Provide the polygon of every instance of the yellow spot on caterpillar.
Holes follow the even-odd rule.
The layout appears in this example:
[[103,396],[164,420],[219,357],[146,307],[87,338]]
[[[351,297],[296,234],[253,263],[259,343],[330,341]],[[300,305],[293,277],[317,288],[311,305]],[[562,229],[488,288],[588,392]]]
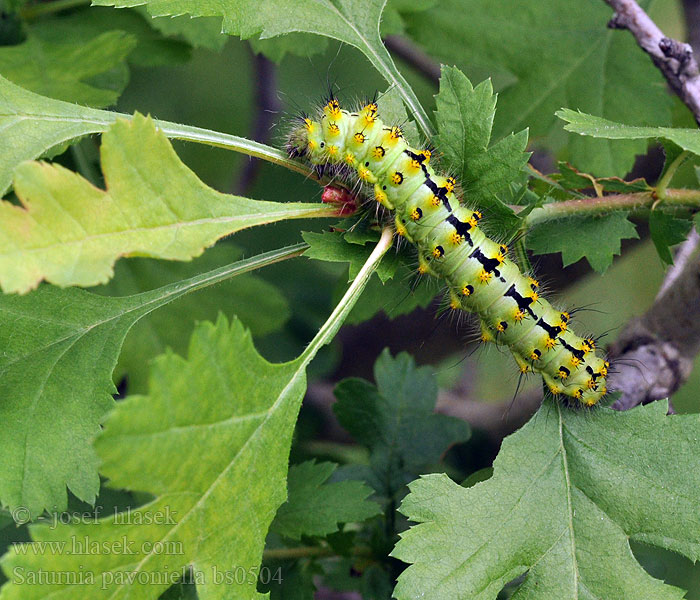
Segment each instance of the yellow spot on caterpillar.
[[528,281],[532,289],[537,289],[539,286],[539,282],[535,279],[531,277],[528,277]]
[[562,319],[559,323],[558,325],[561,330],[562,331],[566,331],[568,326],[568,322],[567,321]]
[[591,350],[594,350],[596,347],[595,342],[596,341],[591,338],[586,338],[585,341],[585,343],[589,346]]
[[508,254],[508,246],[504,244],[502,244],[499,246],[501,254],[505,255],[504,256]]
[[314,150],[315,150],[317,146],[317,142],[313,140],[309,140],[308,143],[308,148],[313,151]]
[[381,145],[375,147],[372,152],[372,157],[375,159],[380,159],[384,157],[385,155],[385,150]]
[[362,115],[364,120],[367,125],[374,123],[377,117],[378,108],[376,103],[370,103],[364,107],[362,111]]
[[354,140],[358,143],[364,143],[365,139],[366,139],[365,136],[362,132],[358,132],[354,134]]
[[349,152],[347,152],[345,158],[345,162],[349,165],[354,165],[355,161],[355,157],[353,153]]
[[505,322],[502,321],[497,324],[496,329],[500,332],[504,332],[506,328],[506,326]]
[[503,264],[504,260],[505,262],[505,257],[502,253],[498,253],[494,258],[500,263],[498,264]]
[[328,126],[328,135],[331,136],[336,136],[340,134],[340,130],[339,126],[335,123],[330,123]]
[[608,373],[609,364],[606,360],[604,363],[604,367],[600,369],[600,374],[602,377],[606,377]]
[[329,145],[327,148],[327,149],[329,155],[334,156],[336,155],[338,151],[338,147],[335,145]]
[[530,355],[531,360],[535,361],[540,359],[541,355],[540,351],[536,349],[534,349]]
[[432,155],[430,151],[426,149],[427,150],[423,150],[421,153],[425,158],[424,162],[427,164],[430,160]]
[[400,139],[403,135],[402,130],[399,126],[393,126],[390,131],[389,136],[390,139],[395,141],[396,140]]
[[494,338],[493,337],[488,331],[483,331],[480,340],[485,343],[488,342],[492,342]]
[[478,277],[480,282],[484,283],[488,283],[492,278],[493,274],[483,269],[482,270]]
[[523,375],[524,374],[530,371],[530,367],[528,365],[524,364],[523,363],[520,367],[520,371]]
[[416,171],[420,169],[420,162],[416,159],[412,159],[410,165],[411,169],[416,170]]
[[[358,176],[361,180],[366,181],[370,180],[371,175],[371,171],[363,166],[358,169]],[[379,194],[375,194],[377,201],[382,202],[379,198]],[[383,198],[386,199],[386,195],[382,194]]]
[[478,223],[478,220],[472,215],[467,221],[472,228],[477,227]]
[[560,368],[558,371],[558,376],[559,374],[560,379],[564,380],[565,379],[569,376],[569,372],[566,370]]
[[400,185],[403,181],[403,174],[397,171],[392,174],[390,178],[391,182],[396,185]]
[[585,354],[589,353],[592,349],[588,343],[588,341],[586,340],[584,340],[581,345],[581,349],[584,353]]
[[573,397],[577,399],[581,399],[583,392],[580,388],[578,388],[572,393]]
[[308,132],[311,133],[314,131],[315,127],[314,123],[309,118],[305,118],[304,121],[305,127]]
[[478,210],[473,212],[473,216],[478,220],[482,219],[483,218],[483,214],[479,211]]
[[546,349],[552,349],[556,344],[556,340],[550,337],[549,337],[545,340],[544,344]]
[[424,275],[428,273],[428,267],[425,265],[420,264],[417,270],[419,274]]
[[514,313],[513,318],[516,322],[520,322],[525,318],[525,314],[523,310],[519,309],[516,309]]
[[588,407],[590,407],[596,404],[597,401],[596,400],[594,397],[590,397],[584,400],[584,404]]
[[452,310],[456,310],[462,307],[458,299],[454,298],[453,298],[450,303],[450,307]]
[[467,284],[463,286],[461,291],[464,296],[469,296],[473,293],[474,289],[471,285]]
[[440,206],[441,202],[440,198],[436,195],[433,195],[431,199],[431,202],[432,206],[436,207]]
[[449,239],[450,243],[454,245],[458,245],[463,241],[464,237],[455,231],[450,234]]
[[596,386],[595,381],[593,378],[589,378],[587,381],[587,389],[595,389]]
[[607,394],[607,389],[604,385],[599,391],[601,395],[603,395]]
[[579,365],[581,361],[581,359],[573,355],[572,356],[570,360],[570,364],[575,367]]
[[432,252],[432,256],[437,259],[437,258],[441,258],[443,256],[444,252],[443,248],[441,246],[436,246],[433,250]]
[[554,385],[550,385],[548,386],[551,393],[556,396],[557,394],[558,396],[561,392],[561,388],[560,390],[559,386]]
[[331,99],[326,106],[327,111],[331,117],[335,118],[339,118],[341,116],[341,112],[339,102],[335,99]]
[[398,235],[403,237],[407,233],[405,228],[402,224],[398,223],[396,225],[396,231]]
[[456,181],[454,177],[448,177],[446,180],[445,184],[445,188],[446,188],[448,192],[453,192],[454,189],[456,185]]
[[570,321],[570,316],[568,312],[565,311],[561,313],[561,320],[564,322],[568,323],[569,319]]
[[411,211],[410,216],[411,220],[414,221],[418,221],[422,216],[422,211],[417,207]]
[[533,303],[537,301],[539,298],[539,296],[537,292],[533,291],[529,294],[529,298],[531,298]]

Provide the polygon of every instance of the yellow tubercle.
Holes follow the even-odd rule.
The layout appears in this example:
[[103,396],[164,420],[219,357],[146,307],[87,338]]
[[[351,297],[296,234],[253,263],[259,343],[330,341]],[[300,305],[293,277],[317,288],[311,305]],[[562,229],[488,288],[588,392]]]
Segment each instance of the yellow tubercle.
[[478,277],[480,282],[484,283],[488,283],[492,278],[493,277],[493,273],[487,271],[482,269],[482,271],[480,272]]
[[556,340],[550,337],[548,337],[545,341],[544,345],[546,349],[553,349],[556,344]]
[[463,241],[464,237],[455,231],[450,234],[449,239],[450,243],[454,245],[458,245]]
[[513,315],[513,319],[517,322],[521,322],[525,317],[525,313],[523,310],[519,309],[515,309],[515,311]]
[[431,199],[431,205],[434,207],[439,207],[441,203],[441,202],[440,198],[437,195],[433,195]]

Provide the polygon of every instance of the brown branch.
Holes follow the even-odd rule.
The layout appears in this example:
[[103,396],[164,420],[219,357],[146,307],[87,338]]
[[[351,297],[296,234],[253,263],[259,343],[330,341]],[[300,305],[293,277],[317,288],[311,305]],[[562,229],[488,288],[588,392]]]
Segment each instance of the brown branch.
[[700,53],[700,2],[697,0],[682,0],[683,7],[687,32],[687,41],[692,47],[696,57],[696,61]]
[[693,229],[688,238],[676,254],[674,267],[670,269],[654,303],[644,315],[630,321],[610,349],[613,367],[608,382],[609,390],[622,392],[622,397],[615,403],[614,408],[623,410],[658,399],[669,397],[687,378],[691,372],[696,355],[700,350],[700,237]]
[[666,37],[635,0],[604,0],[616,12],[608,24],[610,28],[628,29],[634,36],[639,46],[650,55],[651,59],[663,74],[670,86],[692,112],[696,120],[700,125],[700,73],[691,45]]
[[438,84],[440,79],[440,64],[410,41],[405,38],[393,35],[389,35],[384,38],[384,42],[387,49],[413,67],[419,72],[434,83]]

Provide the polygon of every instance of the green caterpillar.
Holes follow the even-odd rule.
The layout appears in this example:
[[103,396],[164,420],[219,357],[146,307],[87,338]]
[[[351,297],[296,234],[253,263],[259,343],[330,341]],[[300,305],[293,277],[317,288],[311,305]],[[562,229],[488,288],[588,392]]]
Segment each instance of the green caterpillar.
[[377,104],[369,103],[356,113],[342,110],[337,100],[330,99],[317,121],[307,118],[291,133],[288,144],[290,155],[303,157],[314,165],[330,165],[337,171],[354,173],[362,183],[374,186],[375,200],[394,213],[396,232],[418,248],[419,272],[443,279],[448,284],[451,308],[477,313],[481,322],[482,340],[508,346],[522,373],[535,372],[540,373],[552,394],[567,396],[586,406],[596,405],[606,393],[606,379],[609,363],[596,355],[594,339],[577,337],[569,328],[569,314],[555,309],[538,295],[538,282],[522,274],[515,262],[509,259],[507,247],[488,238],[478,226],[482,213],[462,206],[455,195],[457,183],[453,177],[437,175],[430,164],[431,154],[429,150],[416,150],[407,144],[399,127],[388,127],[379,119]]

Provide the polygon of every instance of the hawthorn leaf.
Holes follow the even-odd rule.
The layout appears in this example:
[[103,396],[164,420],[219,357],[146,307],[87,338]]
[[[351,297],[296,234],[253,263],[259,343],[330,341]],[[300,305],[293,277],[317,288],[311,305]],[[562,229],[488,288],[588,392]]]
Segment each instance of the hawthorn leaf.
[[468,424],[456,418],[434,413],[437,396],[437,383],[430,367],[417,367],[412,357],[406,353],[401,353],[394,358],[386,348],[374,365],[376,386],[363,379],[351,378],[341,381],[334,390],[337,400],[332,409],[340,423],[356,441],[370,449],[370,466],[372,473],[369,482],[381,496],[391,497],[410,480],[409,475],[435,464],[450,445],[467,440],[471,434]]
[[[187,359],[168,352],[154,362],[148,396],[131,396],[117,405],[95,443],[101,462],[101,470],[113,486],[138,490],[155,496],[151,502],[126,514],[111,515],[95,523],[76,522],[69,525],[35,524],[29,528],[34,544],[13,547],[0,562],[10,582],[0,590],[0,600],[89,597],[155,599],[182,575],[191,571],[200,598],[214,600],[234,597],[253,600],[267,597],[255,591],[267,530],[279,506],[285,501],[288,458],[296,418],[306,387],[306,368],[321,346],[331,341],[393,239],[388,227],[362,270],[342,300],[301,355],[292,362],[272,365],[255,352],[250,335],[237,320],[230,325],[222,315],[216,324],[200,323],[193,333]],[[129,550],[80,554],[61,552],[60,543],[75,540],[109,549],[118,544]],[[44,585],[26,586],[20,578],[47,571],[80,574],[80,578],[49,581]],[[221,576],[232,579],[231,585],[221,585]],[[60,542],[36,552],[47,541]],[[236,571],[247,576],[236,579]]]
[[362,482],[349,480],[330,483],[327,482],[337,467],[334,463],[308,461],[290,467],[288,475],[288,499],[279,509],[269,530],[297,541],[303,536],[322,537],[338,531],[338,523],[361,522],[380,513],[379,504],[366,499],[374,492]]
[[[455,64],[469,74],[494,75],[500,80],[499,109],[494,122],[494,135],[499,138],[528,125],[532,137],[540,140],[560,129],[553,112],[563,106],[598,113],[612,120],[633,117],[638,125],[669,124],[671,119],[671,101],[661,75],[629,34],[605,28],[613,13],[602,1],[564,2],[560,0],[541,0],[527,3],[519,0],[443,0],[424,13],[404,15],[408,32],[433,56],[448,64]],[[567,143],[567,159],[580,168],[601,176],[624,176],[632,167],[635,155],[646,151],[646,142],[637,140],[612,141],[560,136],[561,141],[548,137],[545,144],[557,146]],[[654,3],[648,0],[639,2],[645,9]]]
[[[357,275],[372,250],[372,246],[362,245],[346,242],[340,232],[326,232],[322,233],[308,232],[303,232],[302,237],[310,246],[304,255],[313,259],[335,262],[350,262],[349,273],[349,280],[352,281]],[[377,274],[383,283],[393,277],[399,264],[395,253],[382,263],[377,270]]]
[[669,248],[684,241],[692,225],[692,221],[688,219],[682,219],[676,218],[671,215],[660,210],[652,210],[649,217],[649,226],[652,239],[660,258],[665,264],[673,264],[673,257]]
[[585,257],[593,269],[602,273],[611,265],[614,255],[620,254],[622,239],[638,238],[635,225],[627,219],[628,212],[621,211],[602,216],[594,216],[576,217],[537,224],[527,234],[527,246],[537,255],[561,252],[564,266],[572,264]]
[[24,507],[27,519],[35,517],[44,510],[61,512],[67,504],[66,486],[79,499],[92,503],[99,489],[97,458],[89,443],[99,430],[99,424],[108,410],[113,406],[112,396],[116,391],[111,378],[123,340],[131,326],[141,317],[189,292],[301,253],[306,246],[302,244],[260,255],[144,293],[123,297],[104,297],[73,288],[63,290],[50,286],[43,286],[29,295],[0,295],[0,340],[3,350],[0,360],[0,421],[8,426],[0,428],[0,445],[3,449],[3,461],[0,470],[0,504],[11,508]]
[[137,114],[131,121],[118,120],[103,137],[101,155],[107,191],[99,190],[81,176],[58,165],[30,162],[20,165],[15,172],[14,190],[24,207],[7,202],[0,203],[0,285],[5,292],[27,292],[43,280],[62,286],[88,286],[104,283],[112,277],[114,263],[119,257],[136,255],[173,260],[189,260],[222,237],[245,228],[286,219],[331,216],[334,210],[317,204],[264,202],[220,193],[205,185],[177,156],[164,134],[157,131],[152,120]]
[[153,0],[93,0],[92,5],[123,8],[146,5],[150,14],[155,17],[188,14],[194,17],[212,16],[223,17],[222,31],[246,39],[256,36],[265,39],[292,33],[310,33],[338,40],[359,49],[390,85],[398,89],[411,114],[425,135],[432,134],[432,126],[428,117],[414,93],[397,68],[382,42],[380,35],[380,21],[387,0]]
[[528,137],[527,130],[508,136],[490,147],[490,142],[495,112],[496,100],[490,80],[486,80],[474,88],[468,78],[458,68],[443,66],[440,81],[440,90],[436,98],[436,120],[438,128],[437,144],[448,165],[457,172],[466,197],[480,207],[508,189],[510,184],[517,179],[529,159],[529,153],[525,152]]
[[[165,351],[167,347],[180,354],[185,353],[195,321],[215,320],[219,312],[237,317],[254,336],[262,336],[280,329],[290,316],[289,303],[276,286],[255,275],[246,274],[187,295],[140,319],[131,329],[125,339],[114,374],[114,380],[118,381],[126,375],[128,393],[143,393],[147,387],[150,360]],[[107,285],[94,288],[95,293],[113,296],[126,296],[160,287],[210,270],[241,258],[241,251],[228,243],[219,243],[204,254],[190,262],[164,262],[151,259],[136,258],[117,262],[115,276]]]
[[685,150],[700,156],[700,132],[696,129],[661,127],[645,127],[621,124],[608,119],[568,109],[561,109],[554,114],[567,123],[564,128],[568,131],[585,136],[608,139],[635,140],[663,139],[671,141]]
[[[23,44],[0,47],[0,73],[16,84],[34,92],[62,100],[90,106],[103,107],[114,104],[127,82],[128,74],[124,61],[136,45],[136,37],[121,31],[108,31],[92,38],[59,43],[45,40],[31,31]],[[120,66],[123,71],[117,89],[110,89],[90,82],[91,78],[105,74]]]
[[[0,193],[4,194],[10,186],[15,168],[24,161],[36,158],[64,147],[68,144],[88,134],[105,132],[117,119],[132,119],[130,115],[96,109],[69,103],[36,94],[20,87],[0,75],[0,129],[4,132],[0,139]],[[305,174],[309,172],[308,167],[290,159],[282,150],[236,136],[205,129],[156,120],[155,124],[167,137],[196,142],[237,151],[275,163]]]
[[694,561],[700,558],[700,520],[697,509],[697,491],[700,480],[697,459],[700,448],[700,415],[667,416],[667,402],[660,401],[623,412],[603,408],[590,412],[571,411],[550,400],[546,402],[526,426],[504,440],[490,479],[465,489],[443,475],[427,475],[413,482],[399,510],[417,524],[404,533],[391,555],[412,565],[399,577],[394,596],[400,600],[448,598],[478,600],[495,599],[505,583],[528,573],[513,597],[519,600],[562,600],[586,598],[644,598],[648,600],[681,600],[684,592],[652,577],[639,565],[629,546],[631,539],[678,552]]

